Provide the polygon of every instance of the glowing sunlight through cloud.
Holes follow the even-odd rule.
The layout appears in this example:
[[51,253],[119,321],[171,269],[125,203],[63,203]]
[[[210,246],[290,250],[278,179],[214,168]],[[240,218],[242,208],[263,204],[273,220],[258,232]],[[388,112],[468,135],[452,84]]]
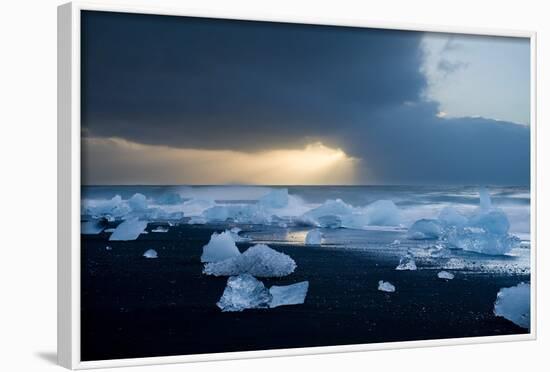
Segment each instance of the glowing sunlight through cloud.
[[[83,159],[83,184],[234,184],[305,185],[327,184],[342,185],[355,184],[355,169],[359,160],[349,156],[341,149],[330,148],[319,142],[307,145],[304,149],[278,149],[259,152],[252,152],[221,150],[185,149],[141,144],[118,138],[99,138],[90,137],[83,138],[82,145],[86,155]],[[93,159],[94,167],[86,163],[87,159]]]

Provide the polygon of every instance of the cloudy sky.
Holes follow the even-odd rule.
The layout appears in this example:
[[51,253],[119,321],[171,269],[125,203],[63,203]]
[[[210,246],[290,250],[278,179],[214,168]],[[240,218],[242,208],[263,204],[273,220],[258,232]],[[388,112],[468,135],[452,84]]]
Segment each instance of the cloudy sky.
[[82,184],[478,184],[525,185],[529,184],[530,154],[529,40],[525,39],[442,34],[401,31],[96,12],[82,12]]

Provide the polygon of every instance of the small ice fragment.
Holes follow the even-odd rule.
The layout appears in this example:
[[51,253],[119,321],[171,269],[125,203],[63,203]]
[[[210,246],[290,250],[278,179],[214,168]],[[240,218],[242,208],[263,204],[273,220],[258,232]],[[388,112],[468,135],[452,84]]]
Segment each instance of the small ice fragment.
[[251,275],[247,273],[229,277],[226,287],[221,298],[217,303],[217,306],[224,312],[230,312],[243,311],[244,309],[263,308],[267,308],[272,298],[271,294],[261,281],[258,280]]
[[408,253],[400,259],[399,264],[396,268],[396,270],[417,270],[417,267],[414,259],[411,254]]
[[441,271],[437,274],[438,278],[443,279],[451,280],[454,279],[454,275],[452,273],[445,271]]
[[283,253],[274,250],[264,244],[258,244],[247,249],[244,253],[221,261],[210,262],[205,265],[203,271],[204,274],[218,276],[232,276],[247,273],[259,277],[282,277],[291,274],[296,269],[296,263],[291,257]]
[[305,238],[305,244],[308,245],[320,245],[322,241],[322,235],[320,231],[316,229],[308,232]]
[[516,286],[507,288],[503,288],[498,292],[494,307],[494,314],[505,318],[511,321],[520,327],[530,329],[530,284],[522,282]]
[[379,291],[388,292],[395,292],[395,286],[390,283],[391,282],[386,282],[382,280],[381,279],[378,283],[378,289]]
[[240,255],[240,252],[235,244],[235,241],[232,235],[229,231],[225,231],[219,234],[217,233],[213,233],[208,244],[203,247],[203,252],[201,258],[201,262],[213,262],[222,261]]
[[110,241],[125,241],[134,240],[138,238],[140,234],[142,234],[147,226],[148,222],[134,218],[125,220],[125,221],[118,225],[114,231],[109,238]]
[[112,248],[111,246],[106,246],[105,249],[109,251],[113,249]]
[[154,229],[150,231],[152,232],[157,233],[165,233],[169,231],[170,230],[166,227],[162,226],[159,226]]
[[277,286],[275,285],[270,288],[269,291],[272,297],[271,301],[269,303],[269,308],[274,308],[280,306],[288,305],[303,304],[308,291],[309,285],[309,281],[303,281],[295,284],[284,286]]
[[143,255],[143,257],[148,258],[158,258],[158,256],[157,252],[153,249],[148,249],[150,250],[145,251]]
[[399,240],[395,240],[389,245],[396,246],[401,244],[401,241]]
[[409,239],[422,240],[437,239],[442,236],[444,232],[442,227],[439,221],[431,219],[420,219],[413,224],[409,229],[407,235]]

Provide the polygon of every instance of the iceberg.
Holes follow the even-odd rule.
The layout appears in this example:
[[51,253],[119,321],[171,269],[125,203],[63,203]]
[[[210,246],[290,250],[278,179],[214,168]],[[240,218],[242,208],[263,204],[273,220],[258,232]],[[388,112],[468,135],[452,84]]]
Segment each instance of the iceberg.
[[388,292],[395,292],[396,287],[389,282],[386,282],[382,280],[381,279],[378,283],[378,289],[379,291]]
[[507,234],[497,234],[488,232],[482,228],[477,228],[468,227],[460,229],[454,229],[449,232],[446,237],[447,243],[452,247],[474,252],[483,254],[494,255],[504,255],[520,244],[520,239],[514,236]]
[[354,212],[354,208],[344,202],[340,199],[328,200],[323,204],[305,213],[296,220],[307,225],[314,225],[312,226],[331,228],[340,227],[342,219],[342,216],[350,215]]
[[501,235],[505,235],[509,232],[510,225],[509,221],[506,215],[503,211],[495,209],[495,210],[486,211],[484,212],[475,214],[470,220],[468,224],[471,227],[482,229],[484,232],[492,234]]
[[110,241],[125,241],[136,240],[144,231],[147,226],[148,222],[137,218],[132,218],[124,221],[116,227],[114,231],[109,238]]
[[205,265],[203,271],[204,274],[218,276],[232,276],[246,273],[258,277],[282,277],[291,274],[296,269],[296,263],[291,257],[283,253],[274,250],[264,244],[258,244],[249,248],[242,254],[220,261],[210,262]]
[[225,231],[219,234],[217,233],[213,233],[210,239],[209,243],[203,246],[203,252],[201,256],[201,262],[213,262],[222,261],[240,255],[240,252],[237,247],[232,235],[229,231]]
[[303,281],[295,284],[284,286],[278,286],[274,285],[268,290],[272,298],[268,304],[270,308],[274,308],[280,306],[300,304],[304,303],[308,291],[309,285],[309,281]]
[[409,228],[408,235],[409,239],[441,239],[446,242],[449,247],[491,255],[503,255],[520,245],[521,240],[509,233],[510,224],[506,215],[502,210],[492,207],[490,196],[486,188],[481,188],[480,193],[480,205],[476,212],[467,218],[454,209],[449,207],[443,209],[440,213],[438,219],[422,219],[417,221]]
[[112,250],[112,247],[107,245],[105,248],[105,249],[109,251]]
[[401,257],[401,258],[397,267],[396,266],[396,270],[409,270],[414,271],[412,270],[417,270],[417,267],[415,261],[413,257],[409,252],[405,256]]
[[96,217],[108,216],[113,218],[125,216],[129,213],[131,209],[127,202],[123,201],[120,195],[116,195],[112,198],[107,200],[83,200],[81,214],[84,215],[90,215]]
[[228,278],[227,284],[222,296],[216,305],[224,312],[238,312],[246,309],[263,308],[268,308],[272,297],[269,290],[265,287],[263,283],[252,276],[252,275],[244,273],[237,276],[232,276]]
[[148,249],[150,250],[145,251],[143,255],[143,257],[151,259],[154,258],[158,258],[158,256],[157,252],[153,249]]
[[320,231],[316,229],[308,232],[305,238],[305,244],[308,245],[320,245],[322,242],[322,235]]
[[262,224],[268,224],[270,221],[270,215],[265,210],[254,204],[230,204],[226,205],[216,205],[205,210],[202,215],[208,222],[224,222],[228,220],[241,223]]
[[455,209],[451,207],[446,207],[441,210],[438,219],[444,226],[449,227],[455,226],[458,227],[462,227],[468,223],[468,219],[460,213]]
[[378,200],[368,205],[365,209],[364,213],[368,222],[367,225],[382,226],[395,226],[399,225],[401,221],[400,212],[396,205],[390,200]]
[[146,198],[145,195],[144,195],[140,193],[136,193],[128,200],[128,204],[132,210],[133,211],[145,211],[148,207],[148,203]]
[[408,239],[419,240],[431,240],[438,239],[442,236],[444,232],[442,226],[438,220],[430,219],[421,219],[413,223],[413,224],[409,229],[407,235]]
[[200,199],[193,199],[187,201],[182,204],[181,208],[185,216],[194,217],[201,217],[204,211],[216,205],[212,200]]
[[156,228],[151,230],[151,232],[158,233],[167,233],[169,230],[169,228],[164,226],[157,226]]
[[265,207],[263,208],[277,209],[286,207],[288,205],[289,199],[288,191],[285,187],[284,189],[275,189],[271,191],[267,194],[261,197],[258,202],[260,206]]
[[507,288],[503,288],[498,292],[494,307],[494,314],[505,318],[511,321],[520,327],[528,329],[530,328],[530,284],[522,282],[516,286]]
[[438,278],[443,279],[450,280],[454,279],[454,275],[452,273],[445,271],[441,271],[437,273]]

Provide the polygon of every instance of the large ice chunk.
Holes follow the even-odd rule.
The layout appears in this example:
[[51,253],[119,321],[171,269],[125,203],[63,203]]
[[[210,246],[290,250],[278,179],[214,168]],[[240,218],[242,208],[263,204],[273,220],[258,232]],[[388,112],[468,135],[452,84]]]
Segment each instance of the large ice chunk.
[[308,245],[320,245],[322,242],[322,236],[321,232],[317,229],[315,229],[308,232],[305,238],[305,244]]
[[482,229],[470,228],[451,230],[446,237],[448,244],[452,247],[483,254],[494,255],[502,255],[507,253],[519,244],[520,240],[514,236],[507,234],[503,235],[488,233]]
[[220,261],[207,263],[204,268],[203,273],[216,276],[232,276],[247,273],[257,277],[282,277],[291,274],[296,269],[296,263],[291,257],[283,253],[274,250],[264,244],[258,244],[249,248],[240,255]]
[[379,291],[388,292],[395,292],[395,286],[389,282],[386,282],[382,280],[381,279],[378,283],[378,289]]
[[230,231],[225,231],[219,234],[217,233],[213,233],[208,244],[203,247],[203,252],[201,256],[201,262],[213,262],[222,261],[232,257],[239,256],[240,252],[237,247],[234,239]]
[[424,240],[425,239],[438,239],[443,235],[444,231],[441,224],[438,220],[430,219],[422,219],[417,221],[410,227],[406,236],[410,239]]
[[136,240],[144,231],[147,226],[148,222],[137,218],[132,218],[126,220],[117,226],[115,230],[108,239],[114,241],[125,241]]
[[507,288],[503,288],[498,292],[494,307],[494,314],[505,318],[511,321],[521,327],[529,329],[530,327],[530,284],[526,283],[521,283],[516,286]]
[[309,281],[303,281],[295,284],[284,286],[278,286],[274,285],[268,290],[272,297],[271,301],[269,303],[269,308],[274,308],[280,306],[288,305],[303,304],[305,300],[308,291],[309,285]]
[[285,188],[282,189],[274,189],[267,194],[263,196],[259,199],[259,203],[261,207],[268,208],[273,208],[277,209],[287,207],[289,200],[288,190]]
[[246,309],[263,308],[267,308],[272,297],[269,291],[262,282],[253,277],[252,275],[244,273],[237,276],[233,276],[229,277],[226,287],[221,298],[217,303],[217,305],[223,312],[231,312],[242,311]]

